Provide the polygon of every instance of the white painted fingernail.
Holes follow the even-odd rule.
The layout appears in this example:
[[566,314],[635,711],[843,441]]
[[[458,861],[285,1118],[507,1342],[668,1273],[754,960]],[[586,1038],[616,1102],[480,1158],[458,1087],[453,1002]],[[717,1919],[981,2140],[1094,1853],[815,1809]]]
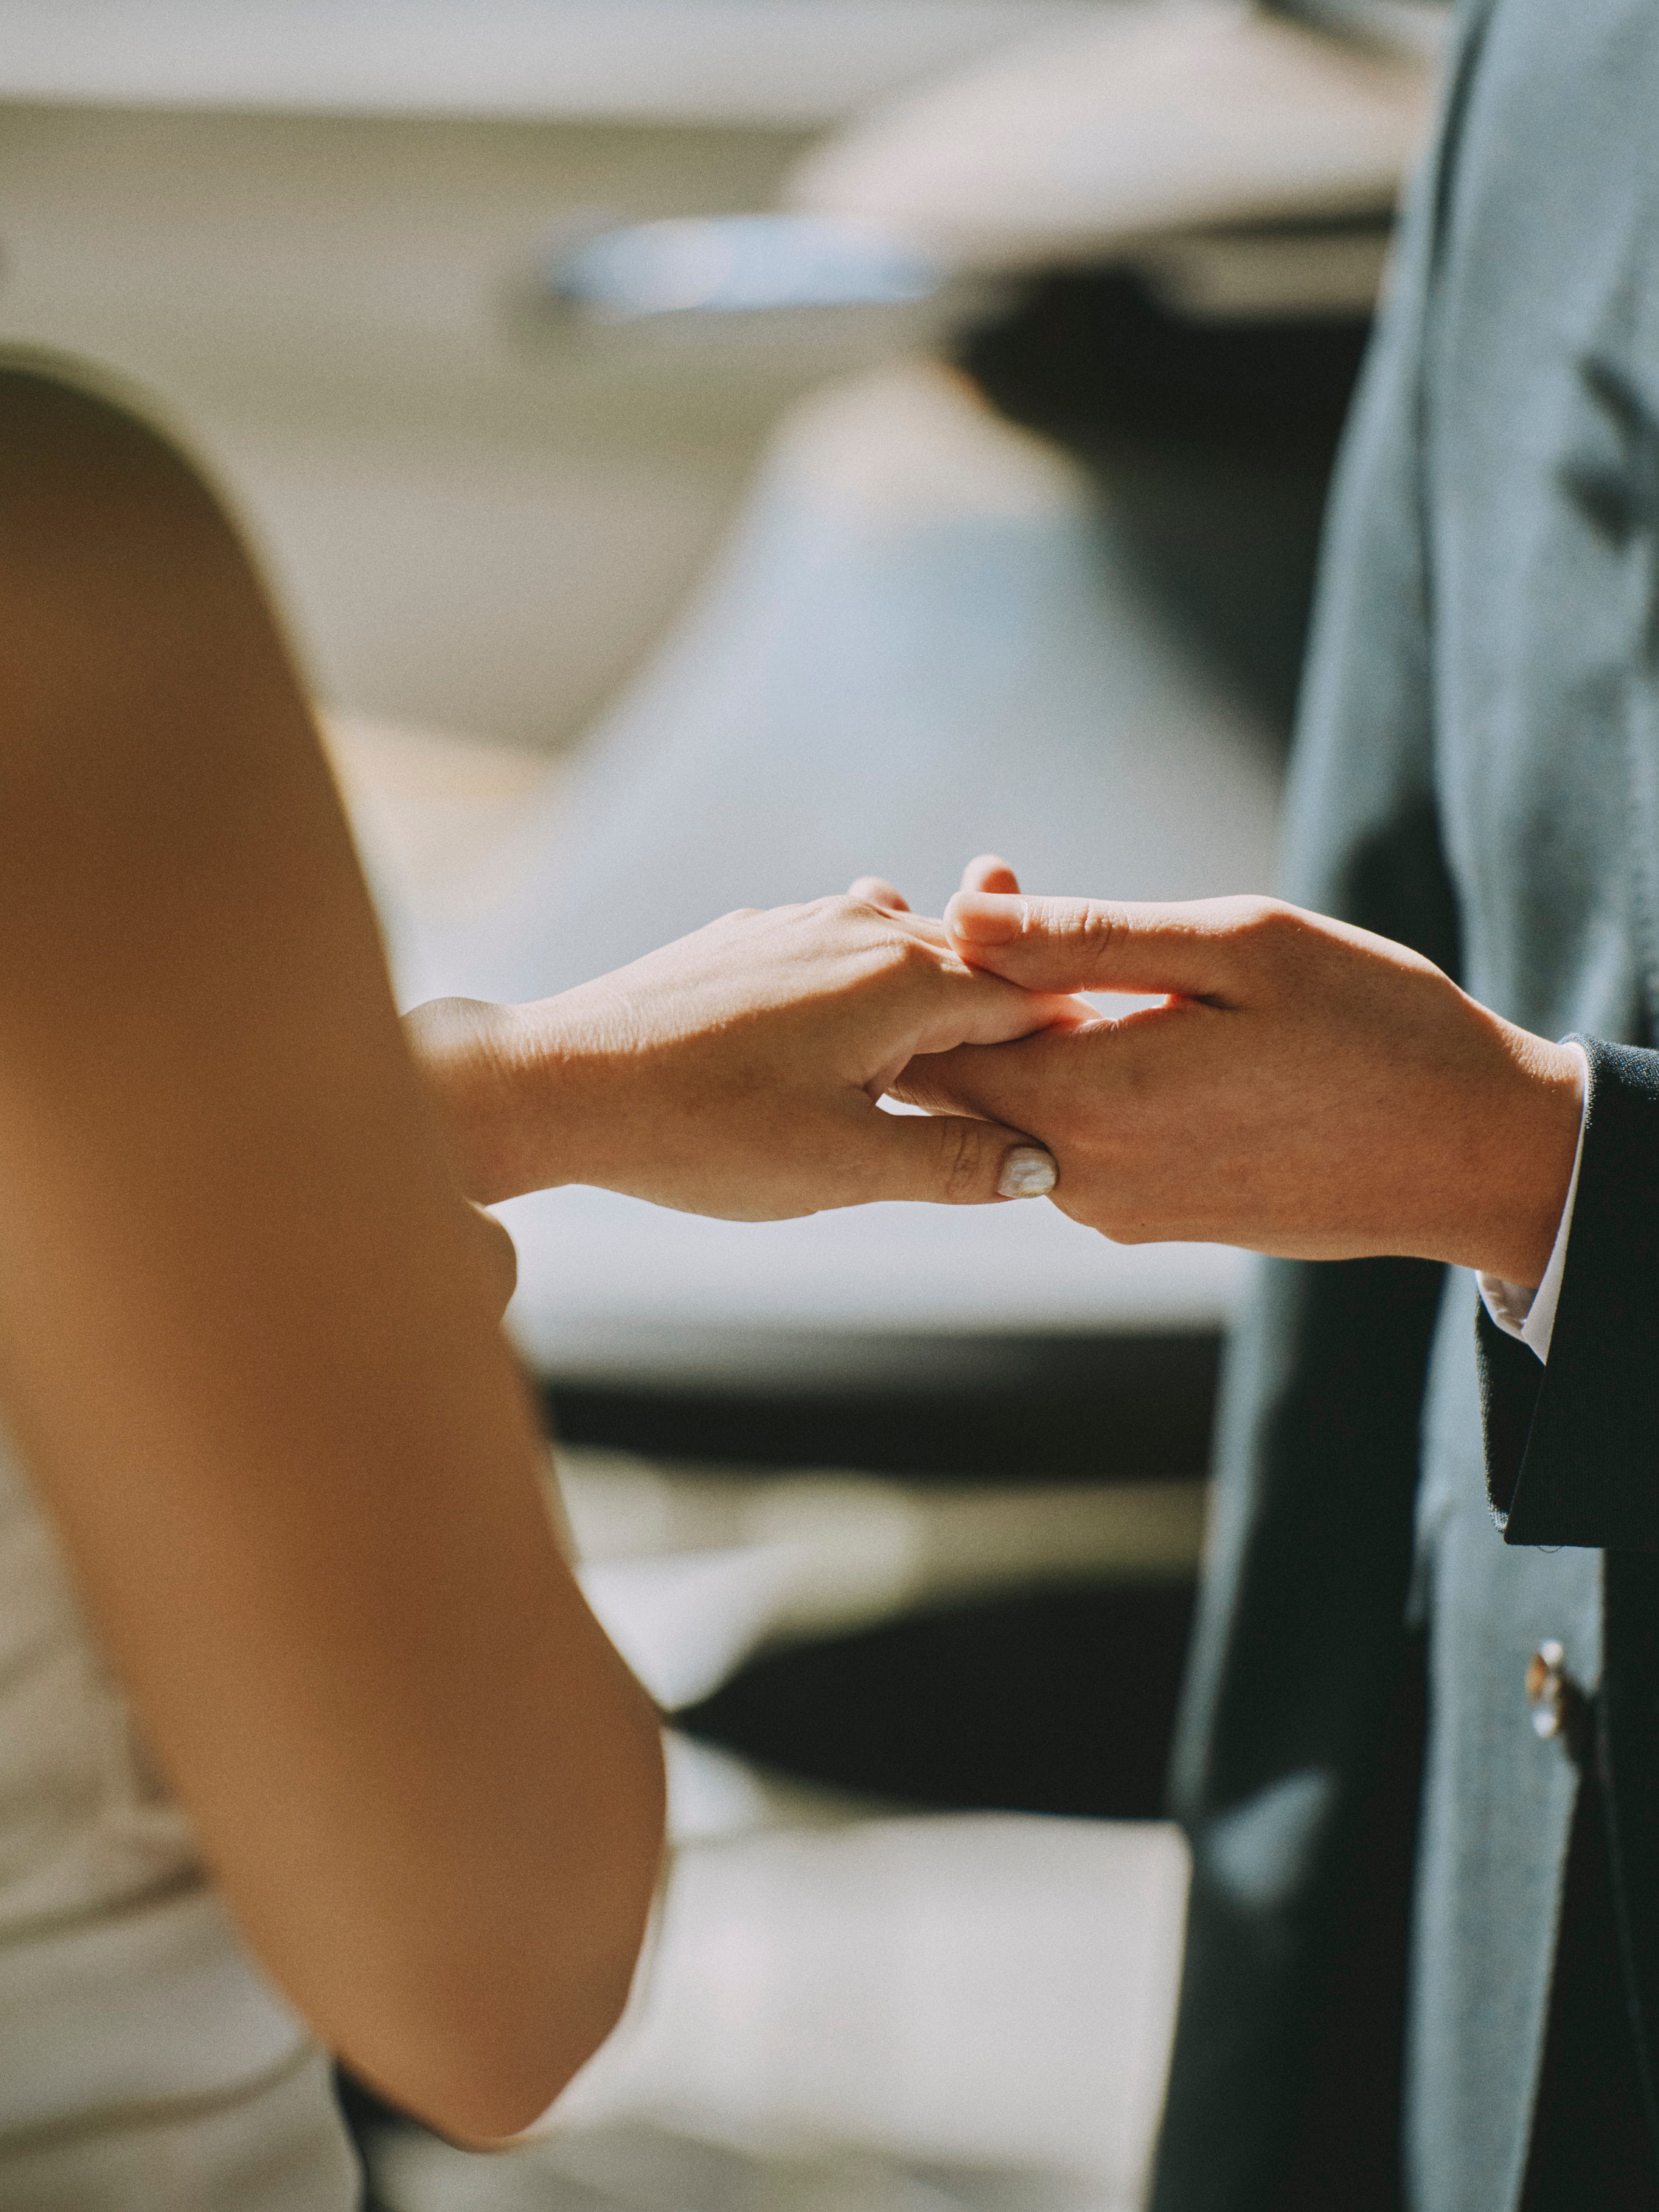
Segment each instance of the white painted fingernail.
[[1055,1161],[1048,1151],[1030,1145],[1012,1148],[1006,1157],[997,1186],[998,1195],[1010,1199],[1025,1199],[1043,1196],[1054,1188],[1058,1176]]

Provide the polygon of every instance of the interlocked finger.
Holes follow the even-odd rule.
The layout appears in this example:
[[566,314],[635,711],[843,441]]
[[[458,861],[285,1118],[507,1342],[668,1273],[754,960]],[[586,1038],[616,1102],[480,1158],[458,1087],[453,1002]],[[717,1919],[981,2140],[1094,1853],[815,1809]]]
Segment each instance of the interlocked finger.
[[885,879],[875,875],[865,875],[855,878],[849,887],[848,896],[893,913],[909,914],[908,903],[901,892]]

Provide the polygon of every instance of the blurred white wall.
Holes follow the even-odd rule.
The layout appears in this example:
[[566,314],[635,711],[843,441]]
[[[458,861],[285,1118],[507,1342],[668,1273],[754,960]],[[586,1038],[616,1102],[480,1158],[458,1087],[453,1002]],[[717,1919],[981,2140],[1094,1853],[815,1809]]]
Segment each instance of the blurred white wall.
[[1099,0],[0,0],[0,342],[63,349],[118,370],[149,391],[221,474],[264,550],[319,691],[353,711],[549,747],[568,743],[654,638],[720,534],[768,431],[792,398],[844,363],[838,343],[712,356],[593,341],[538,319],[529,305],[542,240],[562,223],[767,208],[816,131],[860,103],[1047,24],[1085,18]]
[[627,362],[518,328],[514,318],[547,228],[577,208],[650,215],[766,203],[802,142],[793,131],[13,106],[0,113],[0,341],[58,348],[118,369],[149,392],[223,478],[265,552],[318,688],[356,711],[541,744],[567,742],[645,648],[717,538],[767,431],[797,386],[789,378],[713,379],[645,358]]
[[1069,28],[1099,0],[0,0],[0,94],[65,100],[218,107],[777,124],[819,124],[1044,27]]

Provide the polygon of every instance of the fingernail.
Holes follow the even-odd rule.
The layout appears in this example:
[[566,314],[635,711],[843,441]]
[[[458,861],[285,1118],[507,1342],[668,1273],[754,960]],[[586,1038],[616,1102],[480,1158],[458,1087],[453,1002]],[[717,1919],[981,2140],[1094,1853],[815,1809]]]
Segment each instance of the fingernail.
[[975,944],[994,945],[1008,942],[1021,934],[1024,922],[1024,899],[1012,894],[958,893],[950,901],[945,919],[951,933]]
[[1012,1148],[1006,1155],[997,1185],[998,1194],[1006,1199],[1026,1199],[1045,1195],[1056,1185],[1057,1168],[1054,1158],[1047,1150],[1033,1146],[1021,1146]]

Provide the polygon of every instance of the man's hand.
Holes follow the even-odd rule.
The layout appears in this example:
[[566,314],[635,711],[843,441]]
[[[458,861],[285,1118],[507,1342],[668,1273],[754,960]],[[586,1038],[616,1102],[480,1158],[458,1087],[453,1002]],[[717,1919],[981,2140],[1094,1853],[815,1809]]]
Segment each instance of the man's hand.
[[951,942],[967,962],[1043,993],[1167,994],[1163,1006],[1061,1025],[995,1049],[971,1047],[913,1061],[895,1091],[931,1109],[987,1114],[1042,1136],[1060,1167],[1055,1203],[1115,1241],[1212,1240],[1307,1259],[1408,1254],[1470,1266],[1529,1286],[1541,1279],[1570,1179],[1582,1106],[1577,1054],[1515,1027],[1470,999],[1429,962],[1401,945],[1269,899],[1229,899],[1161,906],[1021,896],[1003,863],[978,861],[945,915]]
[[484,1202],[573,1181],[597,1184],[685,1211],[746,1219],[779,1218],[884,1198],[975,1204],[1044,1194],[1054,1184],[1054,1161],[1017,1127],[977,1113],[896,1117],[877,1103],[915,1057],[1004,1042],[1087,1010],[984,973],[959,958],[939,924],[852,894],[799,906],[733,914],[599,981],[529,1006],[435,1000],[405,1017],[405,1033],[433,1087],[469,1197]]

